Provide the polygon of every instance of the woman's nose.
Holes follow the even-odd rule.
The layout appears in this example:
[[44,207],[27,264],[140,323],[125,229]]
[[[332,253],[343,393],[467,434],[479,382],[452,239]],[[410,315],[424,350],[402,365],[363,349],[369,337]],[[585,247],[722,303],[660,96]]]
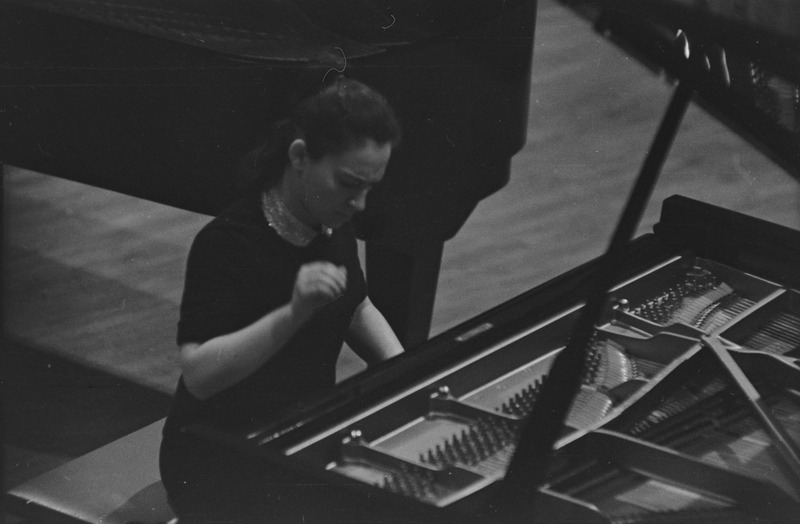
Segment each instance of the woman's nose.
[[366,200],[368,189],[365,189],[358,192],[350,201],[350,206],[354,208],[355,210],[359,212],[364,210],[366,205]]

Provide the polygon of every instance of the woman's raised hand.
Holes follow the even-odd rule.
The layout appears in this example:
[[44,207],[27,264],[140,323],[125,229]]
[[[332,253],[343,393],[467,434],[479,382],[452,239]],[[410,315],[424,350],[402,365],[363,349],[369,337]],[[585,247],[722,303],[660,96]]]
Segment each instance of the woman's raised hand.
[[311,315],[315,309],[328,303],[340,297],[346,291],[347,275],[346,268],[342,266],[337,266],[331,263],[322,261],[309,263],[302,266],[298,272],[294,287],[291,306],[293,310],[304,315]]

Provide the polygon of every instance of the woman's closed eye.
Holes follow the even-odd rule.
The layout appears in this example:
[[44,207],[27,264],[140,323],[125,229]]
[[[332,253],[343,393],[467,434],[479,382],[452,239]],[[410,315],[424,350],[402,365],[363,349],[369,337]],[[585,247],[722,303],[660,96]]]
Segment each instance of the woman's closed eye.
[[339,184],[343,187],[349,189],[359,191],[369,186],[366,182],[358,178],[351,176],[347,175],[343,175],[338,177]]

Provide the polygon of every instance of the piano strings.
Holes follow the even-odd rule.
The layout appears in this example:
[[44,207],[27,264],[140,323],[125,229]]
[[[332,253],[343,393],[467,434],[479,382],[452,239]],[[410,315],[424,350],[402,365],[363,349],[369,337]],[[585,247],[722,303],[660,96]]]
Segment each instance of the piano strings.
[[753,327],[749,332],[736,341],[745,348],[780,355],[800,357],[800,316],[787,312],[781,312],[777,316],[770,318],[762,325]]
[[[800,338],[800,317],[783,305],[788,294],[774,294],[775,287],[765,286],[759,291],[743,277],[725,273],[724,266],[704,266],[704,260],[691,258],[688,265],[673,266],[657,279],[665,286],[650,290],[652,298],[642,299],[632,313],[654,325],[650,334],[618,320],[613,329],[597,328],[587,350],[581,387],[565,422],[564,434],[592,429],[614,412],[614,417],[603,428],[683,453],[735,473],[776,485],[790,497],[800,500],[789,477],[780,473],[781,458],[745,402],[736,396],[724,376],[710,365],[703,351],[693,353],[691,371],[659,375],[668,363],[656,354],[673,344],[672,353],[684,352],[686,336],[676,338],[665,326],[680,323],[712,332],[733,323],[739,336],[735,342],[750,349],[785,355],[797,349]],[[369,443],[361,439],[342,442],[340,458],[329,465],[332,470],[390,491],[443,507],[479,486],[503,477],[517,445],[520,429],[534,408],[555,354],[525,362],[486,384],[455,398],[445,385],[432,395],[428,412]],[[557,460],[550,474],[550,489],[597,505],[612,522],[657,522],[663,518],[680,518],[699,523],[704,517],[722,518],[733,523],[742,514],[735,501],[691,491],[594,458]],[[773,414],[795,440],[800,442],[800,392],[792,395],[760,383]],[[613,410],[656,376],[658,393],[648,390],[621,414]]]
[[633,309],[634,314],[657,324],[664,326],[676,323],[680,323],[695,327],[709,333],[713,333],[752,307],[756,302],[741,295],[711,270],[695,266],[686,272],[683,279],[654,297],[646,300]]

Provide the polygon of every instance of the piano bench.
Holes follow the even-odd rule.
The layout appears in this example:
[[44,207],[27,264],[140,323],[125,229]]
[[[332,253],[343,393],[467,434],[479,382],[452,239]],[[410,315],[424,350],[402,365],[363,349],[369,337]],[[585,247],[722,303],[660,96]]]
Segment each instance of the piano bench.
[[137,523],[144,524],[164,524],[176,520],[166,500],[166,494],[160,479],[158,464],[158,455],[164,419],[162,419],[52,470],[12,489],[5,496],[6,510],[11,514],[36,522],[60,523],[123,524]]

